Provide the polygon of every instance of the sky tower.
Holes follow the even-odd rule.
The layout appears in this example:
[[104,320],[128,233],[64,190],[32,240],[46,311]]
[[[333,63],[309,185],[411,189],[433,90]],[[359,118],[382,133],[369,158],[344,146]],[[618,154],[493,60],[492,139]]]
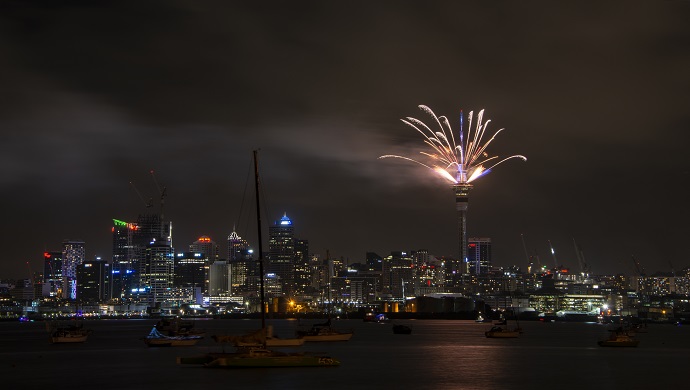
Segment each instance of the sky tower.
[[464,264],[467,260],[467,228],[466,224],[467,220],[467,213],[469,197],[469,192],[474,187],[470,184],[455,184],[453,187],[455,194],[456,206],[458,221],[458,231],[459,253],[459,258]]
[[401,121],[419,132],[424,138],[424,143],[432,149],[428,151],[419,151],[421,155],[425,156],[426,162],[398,155],[383,155],[378,158],[398,158],[413,162],[426,167],[450,182],[455,193],[458,222],[459,256],[463,264],[467,259],[467,228],[466,228],[469,193],[473,186],[471,182],[488,173],[495,167],[507,160],[514,158],[519,158],[526,162],[526,157],[519,155],[510,156],[499,160],[499,156],[489,156],[486,151],[487,147],[504,128],[497,131],[487,140],[483,140],[489,120],[482,124],[484,110],[479,111],[476,120],[476,127],[472,130],[473,112],[469,112],[466,138],[462,110],[460,116],[460,128],[457,143],[448,119],[444,116],[436,116],[428,106],[420,105],[420,109],[432,117],[439,129],[435,131],[420,120],[410,117],[405,118]]

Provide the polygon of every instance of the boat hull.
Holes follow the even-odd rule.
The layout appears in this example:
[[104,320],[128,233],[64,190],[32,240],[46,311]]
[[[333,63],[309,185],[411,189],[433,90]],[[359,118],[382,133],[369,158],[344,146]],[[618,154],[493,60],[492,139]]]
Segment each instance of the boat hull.
[[[285,339],[279,338],[266,338],[265,343],[267,347],[286,347],[301,346],[305,343],[305,339],[302,337],[298,338],[289,338]],[[243,347],[260,346],[260,343],[253,342],[249,342],[237,341],[235,344],[236,346]]]
[[520,332],[516,331],[488,331],[484,333],[487,338],[515,338],[519,337]]
[[603,340],[598,342],[598,345],[604,347],[635,347],[639,344],[638,340],[621,341],[607,340]]
[[174,340],[158,339],[145,339],[145,343],[150,347],[173,347],[192,346],[196,345],[201,339],[197,339]]
[[350,340],[353,334],[351,333],[334,333],[332,334],[305,335],[304,334],[303,339],[308,342],[325,342],[342,341],[346,341]]
[[84,335],[80,335],[60,336],[52,336],[51,338],[51,342],[54,343],[82,343],[86,341],[88,337],[88,334]]

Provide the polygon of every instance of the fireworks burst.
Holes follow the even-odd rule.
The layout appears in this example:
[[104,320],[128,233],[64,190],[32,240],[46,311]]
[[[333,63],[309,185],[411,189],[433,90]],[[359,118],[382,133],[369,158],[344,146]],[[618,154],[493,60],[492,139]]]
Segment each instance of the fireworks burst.
[[432,152],[419,152],[431,161],[426,163],[407,157],[396,155],[383,155],[378,158],[398,158],[414,162],[432,170],[453,184],[467,184],[488,173],[496,166],[510,159],[519,158],[526,162],[526,157],[521,155],[515,155],[501,159],[497,156],[489,156],[486,151],[487,148],[500,132],[505,129],[500,129],[493,134],[490,139],[484,141],[485,133],[490,120],[482,124],[484,110],[479,111],[476,120],[476,128],[472,131],[473,111],[468,114],[468,129],[466,139],[463,128],[463,116],[461,111],[460,119],[459,142],[457,144],[451,127],[446,116],[436,116],[430,108],[424,105],[418,107],[431,116],[439,127],[440,131],[434,131],[422,121],[409,117],[401,120],[424,136],[424,143],[431,147]]

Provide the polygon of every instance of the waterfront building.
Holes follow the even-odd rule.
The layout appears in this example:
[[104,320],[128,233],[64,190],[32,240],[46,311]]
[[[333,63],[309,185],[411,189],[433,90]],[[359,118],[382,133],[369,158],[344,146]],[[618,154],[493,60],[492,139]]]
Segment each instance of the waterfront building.
[[84,241],[64,240],[62,246],[62,298],[72,300],[76,299],[77,293],[77,279],[76,274],[77,266],[81,264],[85,261],[85,245]]

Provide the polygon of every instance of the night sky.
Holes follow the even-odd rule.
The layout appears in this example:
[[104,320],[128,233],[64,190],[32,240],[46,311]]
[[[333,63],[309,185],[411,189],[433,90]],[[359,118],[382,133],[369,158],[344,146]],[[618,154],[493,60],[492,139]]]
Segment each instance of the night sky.
[[[448,117],[457,132],[460,114],[484,109],[490,132],[505,128],[487,150],[493,156],[525,155],[528,161],[510,160],[476,181],[469,200],[468,235],[492,238],[494,264],[527,266],[523,244],[546,265],[554,265],[547,241],[552,241],[558,263],[579,271],[573,241],[578,242],[593,273],[632,273],[633,255],[649,273],[690,267],[686,242],[690,234],[687,190],[690,186],[690,1],[561,2],[367,1],[160,1],[5,1],[0,4],[0,184],[3,225],[0,278],[28,278],[27,261],[39,271],[44,250],[60,250],[63,239],[85,240],[88,259],[110,258],[112,218],[135,222],[138,214],[159,209],[157,183],[166,189],[164,216],[173,222],[173,245],[180,252],[201,235],[209,235],[225,253],[225,239],[236,225],[238,234],[255,246],[252,150],[258,149],[265,204],[262,219],[266,226],[286,213],[294,222],[296,238],[308,239],[313,253],[362,263],[365,254],[424,249],[437,256],[458,256],[457,221],[453,191],[445,181],[417,164],[378,157],[389,153],[415,157],[427,149],[420,135],[400,121],[409,116],[430,123],[420,104]],[[149,210],[134,188],[156,204]]]

